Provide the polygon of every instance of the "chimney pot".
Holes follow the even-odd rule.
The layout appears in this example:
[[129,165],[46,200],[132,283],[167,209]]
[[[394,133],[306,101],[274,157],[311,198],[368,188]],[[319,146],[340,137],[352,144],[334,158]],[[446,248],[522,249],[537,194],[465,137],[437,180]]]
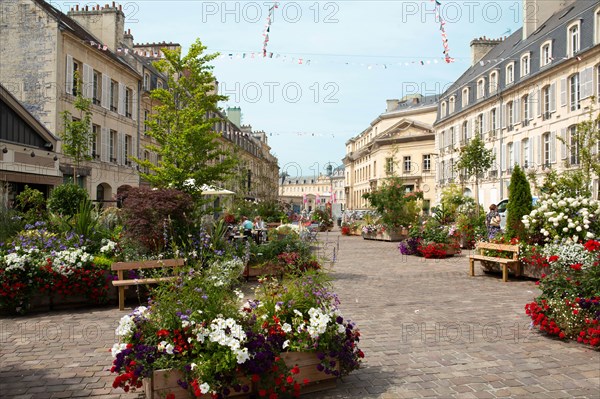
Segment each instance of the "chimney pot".
[[87,5],[85,7],[85,11],[89,11],[89,9]]
[[77,3],[76,8],[76,10],[79,11],[79,6]]
[[122,11],[122,6],[123,5],[119,4],[119,11]]
[[112,5],[112,7],[115,8],[116,6],[115,2],[113,0]]

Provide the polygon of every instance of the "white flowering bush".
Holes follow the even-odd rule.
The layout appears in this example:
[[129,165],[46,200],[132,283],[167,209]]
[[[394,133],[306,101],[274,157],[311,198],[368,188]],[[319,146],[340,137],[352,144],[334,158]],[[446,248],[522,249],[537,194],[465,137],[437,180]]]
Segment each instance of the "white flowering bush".
[[576,242],[583,242],[597,237],[600,233],[600,201],[583,197],[569,198],[563,198],[557,194],[552,194],[541,198],[538,202],[537,207],[528,215],[524,216],[522,220],[525,227],[534,241],[541,243],[566,239]]
[[58,273],[65,276],[73,274],[75,269],[80,269],[91,264],[93,261],[94,256],[86,252],[85,253],[85,248],[70,249],[57,252],[53,258],[52,263],[52,269]]
[[584,270],[592,266],[597,257],[595,254],[587,250],[582,243],[574,242],[568,238],[560,242],[546,244],[542,249],[542,254],[547,258],[552,260],[550,263],[551,271],[567,271],[577,264],[581,265],[581,270]]

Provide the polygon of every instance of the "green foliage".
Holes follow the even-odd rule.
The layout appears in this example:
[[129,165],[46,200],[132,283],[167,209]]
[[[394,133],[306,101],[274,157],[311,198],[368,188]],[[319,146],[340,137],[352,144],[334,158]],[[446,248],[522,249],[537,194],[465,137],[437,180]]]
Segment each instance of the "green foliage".
[[250,251],[251,257],[251,263],[258,264],[276,260],[277,256],[285,252],[297,252],[302,258],[309,258],[311,254],[309,244],[300,240],[297,234],[289,234],[280,240],[271,240],[266,243],[257,246],[255,243],[251,243]]
[[8,208],[4,206],[4,204],[0,203],[0,243],[9,241],[13,237],[22,229],[25,224],[23,220],[16,211]]
[[192,199],[189,195],[178,190],[170,189],[154,190],[142,187],[129,189],[123,204],[124,233],[128,239],[139,244],[149,251],[158,252],[163,249],[173,249],[172,245],[179,246],[186,241],[193,223],[189,218],[193,205]]
[[22,215],[25,223],[32,224],[38,221],[43,221],[46,217],[46,200],[43,193],[37,189],[33,189],[26,185],[24,190],[16,196],[15,207]]
[[102,269],[103,270],[111,270],[111,266],[113,262],[113,260],[103,255],[95,255],[93,261],[94,265],[98,268]]
[[86,190],[72,183],[68,183],[55,187],[52,192],[48,200],[48,209],[52,212],[64,217],[70,218],[78,212],[81,203],[89,199],[88,194]]
[[446,205],[442,202],[439,206],[432,208],[432,214],[431,218],[441,225],[446,225],[451,223],[455,221],[455,212],[451,212]]
[[[460,206],[467,203],[474,203],[473,199],[464,195],[463,193],[463,189],[460,185],[456,184],[451,184],[443,188],[441,195],[441,204],[448,213],[454,216],[457,216],[457,211]],[[456,220],[453,217],[452,221]]]
[[198,40],[191,45],[187,55],[182,56],[180,50],[163,49],[165,58],[155,63],[155,67],[170,78],[166,88],[153,90],[150,97],[158,102],[155,112],[148,122],[149,130],[145,133],[156,140],[156,144],[148,145],[147,149],[160,155],[161,161],[156,165],[147,160],[133,158],[143,169],[148,168],[152,173],[142,173],[142,177],[157,187],[178,189],[184,191],[190,191],[189,179],[193,179],[195,187],[222,181],[230,175],[237,163],[234,157],[222,148],[223,144],[218,133],[214,132],[212,127],[222,119],[213,116],[219,114],[218,102],[227,98],[215,93],[215,81],[210,64],[219,54],[204,55],[205,46]]
[[486,149],[483,141],[480,135],[481,132],[476,132],[468,145],[462,148],[461,149],[459,160],[456,164],[456,168],[459,172],[463,171],[467,178],[475,177],[475,202],[479,204],[479,180],[481,175],[491,167],[495,159],[495,158],[491,149]]
[[522,222],[522,216],[529,215],[532,209],[532,198],[530,186],[526,176],[518,164],[515,164],[511,177],[509,189],[510,190],[508,199],[507,212],[506,231],[509,238],[517,237],[521,238],[525,238],[525,228]]
[[73,115],[68,110],[61,113],[64,129],[61,134],[63,153],[73,159],[75,164],[73,175],[75,179],[77,175],[77,168],[82,161],[91,159],[90,150],[92,139],[92,123],[91,100],[83,97],[81,91],[81,82],[77,74],[77,94],[73,106],[78,112],[77,119],[73,119]]
[[551,170],[546,175],[543,183],[540,189],[541,193],[550,195],[551,194],[557,194],[561,196],[574,198],[580,196],[590,197],[591,195],[588,185],[585,181],[585,177],[582,170],[572,170],[564,171],[559,175],[555,170]]
[[384,185],[375,191],[363,195],[363,198],[367,199],[370,203],[378,212],[381,216],[381,223],[390,228],[408,227],[417,221],[420,208],[418,199],[422,199],[422,192],[413,192],[407,193],[402,179],[395,177],[387,178]]

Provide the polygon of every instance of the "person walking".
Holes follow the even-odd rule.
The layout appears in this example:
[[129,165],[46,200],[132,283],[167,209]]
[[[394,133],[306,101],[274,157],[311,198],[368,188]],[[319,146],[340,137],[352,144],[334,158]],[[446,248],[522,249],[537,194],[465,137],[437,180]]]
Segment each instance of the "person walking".
[[501,232],[500,222],[501,218],[497,210],[496,204],[491,204],[489,208],[489,212],[486,216],[486,224],[488,236],[488,240],[491,240],[495,238],[495,236]]

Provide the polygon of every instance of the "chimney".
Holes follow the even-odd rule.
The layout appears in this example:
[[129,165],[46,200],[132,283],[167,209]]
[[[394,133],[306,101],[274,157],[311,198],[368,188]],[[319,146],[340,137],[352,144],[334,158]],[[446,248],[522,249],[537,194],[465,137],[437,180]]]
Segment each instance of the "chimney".
[[504,38],[496,39],[490,39],[484,36],[477,39],[472,40],[470,44],[471,50],[471,67],[477,63],[484,58],[491,49],[504,40]]
[[523,0],[523,22],[522,39],[525,40],[555,13],[565,8],[575,2],[575,0]]
[[399,100],[397,99],[389,99],[387,100],[386,101],[386,112],[391,112],[395,110],[398,106],[399,104]]
[[106,4],[104,7],[80,8],[76,6],[76,10],[71,10],[66,14],[74,20],[100,40],[102,44],[107,45],[110,50],[114,51],[124,43],[124,30],[125,16],[120,6],[117,6],[113,1],[112,6]]
[[122,42],[124,46],[130,49],[133,49],[134,43],[134,38],[132,34],[130,29],[129,29],[125,32],[124,33],[123,38],[123,42]]

